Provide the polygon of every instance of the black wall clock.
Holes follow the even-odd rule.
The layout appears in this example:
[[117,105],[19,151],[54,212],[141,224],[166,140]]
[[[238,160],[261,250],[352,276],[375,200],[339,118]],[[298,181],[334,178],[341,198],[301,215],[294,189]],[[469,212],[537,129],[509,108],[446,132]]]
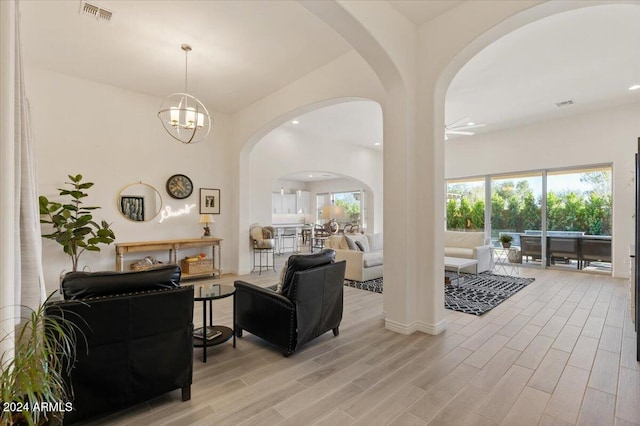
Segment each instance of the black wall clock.
[[176,199],[183,199],[188,197],[192,194],[193,190],[193,186],[192,182],[189,177],[182,174],[175,174],[168,179],[166,185],[166,190],[170,196]]

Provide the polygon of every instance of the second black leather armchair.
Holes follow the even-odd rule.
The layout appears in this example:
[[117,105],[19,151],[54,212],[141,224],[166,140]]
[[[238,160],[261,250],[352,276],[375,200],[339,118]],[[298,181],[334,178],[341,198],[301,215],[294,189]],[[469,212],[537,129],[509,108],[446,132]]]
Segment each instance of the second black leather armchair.
[[287,357],[306,343],[330,330],[337,336],[343,313],[343,288],[346,262],[334,262],[335,250],[324,250],[320,253],[309,255],[293,255],[289,257],[288,266],[283,285],[282,294],[242,281],[236,281],[235,309],[236,321],[235,328],[237,336],[241,338],[243,329],[279,347]]

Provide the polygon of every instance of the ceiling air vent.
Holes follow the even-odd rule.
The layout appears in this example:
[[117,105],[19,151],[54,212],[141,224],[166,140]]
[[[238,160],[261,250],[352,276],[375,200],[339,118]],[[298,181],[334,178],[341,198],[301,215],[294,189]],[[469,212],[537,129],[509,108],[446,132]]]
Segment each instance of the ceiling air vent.
[[99,6],[94,3],[90,3],[85,0],[81,1],[80,14],[87,15],[96,18],[96,20],[106,22],[111,22],[114,14],[113,12]]
[[571,105],[575,104],[575,101],[573,100],[568,100],[564,101],[556,103],[557,108],[558,107],[562,107]]

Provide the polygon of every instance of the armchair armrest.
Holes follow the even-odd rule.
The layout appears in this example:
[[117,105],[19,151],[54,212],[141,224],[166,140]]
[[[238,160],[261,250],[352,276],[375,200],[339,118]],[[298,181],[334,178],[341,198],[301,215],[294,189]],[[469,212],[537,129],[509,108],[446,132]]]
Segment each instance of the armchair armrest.
[[235,299],[235,328],[238,335],[245,330],[266,340],[287,351],[292,352],[295,348],[296,312],[294,303],[284,296],[271,290],[260,287],[250,283],[238,280],[234,282],[236,290]]
[[363,256],[363,252],[355,250],[336,249],[336,262],[343,260],[347,261],[347,263],[352,262],[358,263],[362,266]]
[[486,245],[473,248],[473,255],[474,259],[478,260],[478,267],[477,271],[482,272],[490,270],[492,267],[492,249],[490,245]]

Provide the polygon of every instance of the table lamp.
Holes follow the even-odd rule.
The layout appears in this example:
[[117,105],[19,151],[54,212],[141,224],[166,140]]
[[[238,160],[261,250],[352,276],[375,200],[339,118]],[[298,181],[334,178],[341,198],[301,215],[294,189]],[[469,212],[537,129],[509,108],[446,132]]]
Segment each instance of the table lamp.
[[214,218],[212,214],[201,214],[200,216],[199,223],[204,224],[204,235],[201,237],[205,238],[208,237],[212,237],[210,229],[209,224],[214,224],[215,222]]

